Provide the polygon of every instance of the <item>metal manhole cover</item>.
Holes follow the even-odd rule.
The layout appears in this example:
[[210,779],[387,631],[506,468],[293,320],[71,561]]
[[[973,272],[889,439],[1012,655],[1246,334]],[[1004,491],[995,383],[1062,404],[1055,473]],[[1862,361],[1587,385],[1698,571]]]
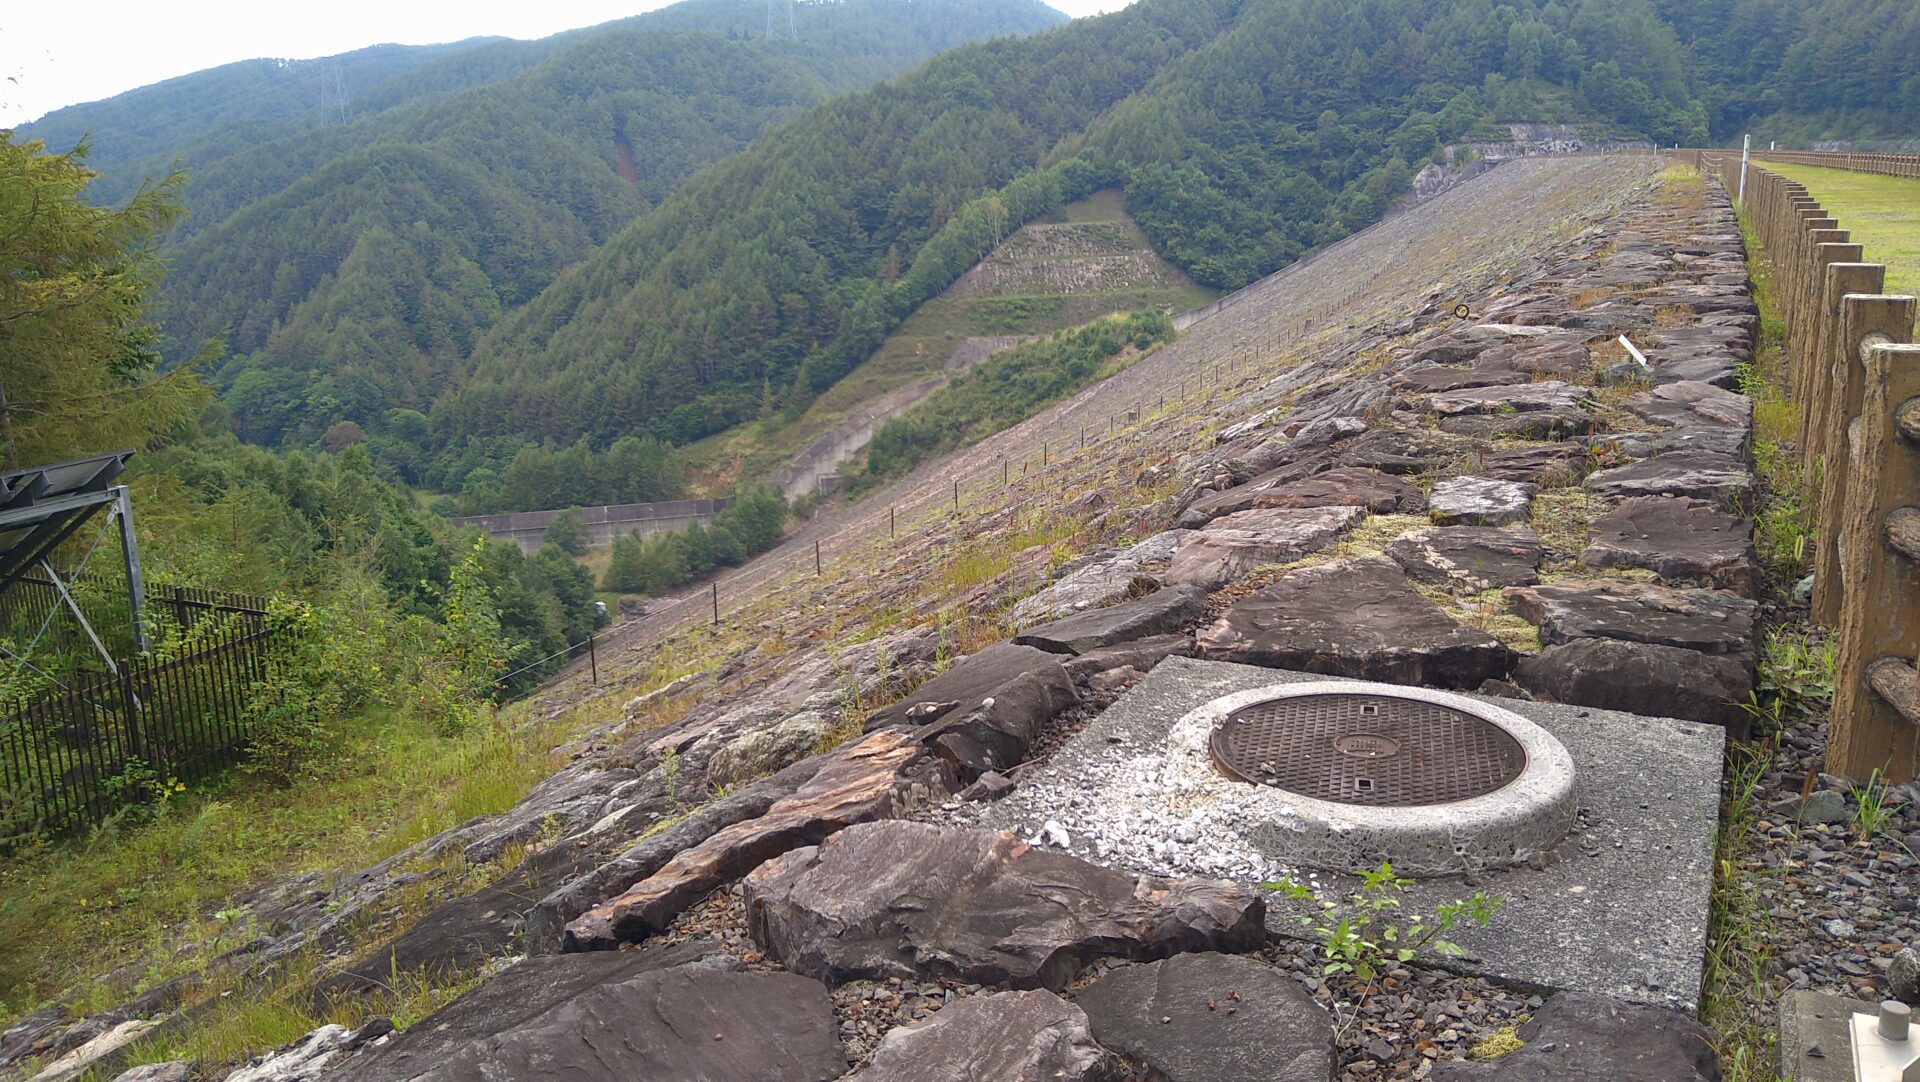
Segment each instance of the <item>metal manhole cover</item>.
[[1276,787],[1305,797],[1346,804],[1383,807],[1409,807],[1467,800],[1496,791],[1520,776],[1528,759],[1520,743],[1500,725],[1462,710],[1414,699],[1383,695],[1332,693],[1283,697],[1235,709],[1211,735],[1211,752],[1216,765],[1236,780]]

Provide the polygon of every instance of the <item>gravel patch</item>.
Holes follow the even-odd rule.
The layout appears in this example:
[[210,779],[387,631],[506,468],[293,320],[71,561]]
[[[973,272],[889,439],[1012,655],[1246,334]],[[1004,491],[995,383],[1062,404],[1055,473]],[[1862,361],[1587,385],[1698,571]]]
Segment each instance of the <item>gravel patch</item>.
[[1920,785],[1895,786],[1886,794],[1887,821],[1883,832],[1869,837],[1859,824],[1859,805],[1850,783],[1820,773],[1827,727],[1822,722],[1789,729],[1776,738],[1756,799],[1763,809],[1742,855],[1742,867],[1758,894],[1766,918],[1761,935],[1770,949],[1769,976],[1773,991],[1814,990],[1872,1000],[1885,994],[1884,976],[1899,949],[1920,943],[1920,857]]

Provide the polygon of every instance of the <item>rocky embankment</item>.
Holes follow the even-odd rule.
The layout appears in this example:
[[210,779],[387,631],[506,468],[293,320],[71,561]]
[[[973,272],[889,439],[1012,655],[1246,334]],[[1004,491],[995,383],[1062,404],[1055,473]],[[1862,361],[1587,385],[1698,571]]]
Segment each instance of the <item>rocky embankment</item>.
[[[1045,540],[1009,554],[983,582],[965,581],[952,553],[1030,528],[1018,503],[947,529],[922,522],[868,566],[771,601],[757,632],[718,667],[641,696],[565,749],[570,763],[509,813],[465,825],[331,888],[288,882],[248,899],[264,937],[226,962],[244,975],[302,950],[333,951],[428,859],[525,857],[481,891],[449,897],[371,954],[342,959],[314,992],[338,1004],[411,970],[487,974],[474,989],[408,1029],[330,1026],[230,1077],[235,1080],[526,1077],[537,1071],[597,1077],[788,1079],[1718,1079],[1707,1034],[1684,1013],[1414,967],[1392,969],[1371,985],[1320,975],[1311,947],[1268,933],[1263,892],[1248,882],[1149,876],[1084,860],[1048,842],[959,826],[966,803],[1004,798],[1023,771],[1167,656],[1185,655],[1411,684],[1481,690],[1739,726],[1754,664],[1748,401],[1732,389],[1757,329],[1738,235],[1722,192],[1658,180],[1656,161],[1509,165],[1388,223],[1459,245],[1418,272],[1441,284],[1390,314],[1327,323],[1276,373],[1246,361],[1281,349],[1254,297],[1115,382],[972,455],[1060,437],[1063,418],[1103,397],[1143,411],[1133,439],[1062,465],[1047,490],[1089,543],[1072,555]],[[164,985],[126,1006],[77,1021],[53,1007],[6,1031],[0,1062],[116,1063],[113,1047],[158,1027],[189,1028],[206,1005],[181,1005]],[[1151,411],[1174,369],[1210,341],[1231,349],[1238,383],[1191,410]],[[1550,220],[1460,201],[1515,178],[1561,183]],[[1523,1048],[1494,1061],[1467,1058],[1476,1041],[1514,1024]],[[863,627],[861,642],[828,641],[827,608]],[[977,616],[963,637],[935,616],[954,610]]]

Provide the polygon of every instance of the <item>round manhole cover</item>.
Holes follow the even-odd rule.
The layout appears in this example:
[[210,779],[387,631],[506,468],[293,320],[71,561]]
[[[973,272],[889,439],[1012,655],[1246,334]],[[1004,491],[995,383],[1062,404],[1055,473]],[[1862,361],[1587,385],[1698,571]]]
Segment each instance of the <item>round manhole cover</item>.
[[1409,807],[1463,801],[1499,790],[1520,776],[1527,764],[1526,751],[1508,730],[1476,714],[1436,703],[1384,694],[1324,693],[1281,697],[1240,707],[1229,714],[1210,736],[1215,763],[1230,777],[1329,802],[1380,807]]

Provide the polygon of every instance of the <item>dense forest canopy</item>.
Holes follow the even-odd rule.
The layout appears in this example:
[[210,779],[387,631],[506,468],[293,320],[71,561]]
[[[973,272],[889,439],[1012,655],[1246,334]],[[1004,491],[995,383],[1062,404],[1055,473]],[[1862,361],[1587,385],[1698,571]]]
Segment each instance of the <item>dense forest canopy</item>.
[[[245,440],[276,447],[363,447],[385,476],[458,494],[444,510],[486,511],[669,496],[680,486],[673,448],[770,411],[796,411],[868,357],[890,330],[1019,225],[1099,188],[1118,185],[1154,248],[1202,284],[1225,289],[1245,284],[1377,219],[1415,172],[1456,143],[1501,139],[1513,122],[1568,123],[1589,137],[1687,144],[1727,140],[1752,123],[1785,137],[1890,133],[1920,125],[1920,6],[1904,0],[1152,0],[1027,37],[1060,17],[1032,0],[858,1],[800,5],[795,40],[764,32],[764,9],[744,0],[691,0],[645,16],[536,43],[481,41],[432,52],[349,54],[366,74],[338,124],[289,91],[243,116],[204,109],[167,128],[198,170],[167,296],[170,358],[222,334],[230,352],[212,380]],[[129,122],[179,96],[190,80],[260,79],[236,65],[84,108]],[[556,498],[537,483],[560,460],[593,484]],[[938,52],[902,78],[860,90]]]
[[[82,152],[49,153],[40,143],[0,132],[0,413],[0,469],[23,468],[129,447],[137,450],[129,475],[148,586],[210,587],[283,598],[301,614],[289,648],[320,665],[308,674],[317,684],[355,686],[385,674],[411,673],[412,686],[447,692],[434,702],[400,703],[392,687],[363,689],[389,706],[457,712],[471,697],[525,689],[558,668],[566,648],[602,622],[586,572],[557,552],[526,557],[511,543],[478,544],[414,509],[409,494],[382,479],[365,449],[350,446],[337,455],[271,451],[246,445],[222,430],[224,417],[191,365],[157,373],[150,298],[163,269],[154,256],[153,237],[181,212],[178,177],[156,184],[116,211],[92,205],[84,198],[91,175]],[[465,566],[468,603],[491,613],[498,665],[483,673],[458,674],[447,659],[448,605],[460,590]],[[38,667],[0,666],[0,695],[30,694],[62,665],[37,654]],[[0,625],[0,642],[10,659],[35,637],[34,626]],[[307,711],[291,721],[301,727],[334,722]],[[162,633],[155,648],[163,652],[179,646]],[[54,561],[71,569],[74,552],[62,551]],[[366,657],[380,657],[381,670],[366,670]]]
[[[230,352],[213,376],[245,439],[268,446],[313,446],[340,421],[380,433],[391,410],[425,410],[491,324],[701,168],[738,150],[759,133],[838,93],[871,85],[955,43],[1049,26],[1063,18],[1035,0],[952,0],[935,5],[877,0],[803,4],[766,39],[763,7],[743,0],[692,0],[657,12],[533,43],[492,41],[417,51],[382,48],[311,63],[234,65],[51,116],[27,129],[38,138],[75,140],[92,124],[94,147],[125,148],[109,163],[118,178],[165,167],[139,117],[156,110],[192,175],[184,191],[191,215],[175,235],[164,298],[173,360],[216,335]],[[325,110],[317,70],[370,89]],[[261,99],[246,109],[217,103],[253,94]]]
[[957,48],[887,87],[827,103],[695,180],[499,323],[474,352],[466,380],[431,411],[437,441],[515,432],[565,439],[643,432],[680,444],[750,417],[766,385],[801,403],[851,369],[914,307],[946,286],[1008,229],[1097,187],[1118,182],[1155,248],[1203,284],[1236,288],[1374,220],[1437,148],[1497,120],[1567,119],[1597,134],[1686,143],[1708,138],[1703,109],[1688,89],[1682,46],[1647,2],[1493,3],[1483,0],[1147,1],[1033,38]]

